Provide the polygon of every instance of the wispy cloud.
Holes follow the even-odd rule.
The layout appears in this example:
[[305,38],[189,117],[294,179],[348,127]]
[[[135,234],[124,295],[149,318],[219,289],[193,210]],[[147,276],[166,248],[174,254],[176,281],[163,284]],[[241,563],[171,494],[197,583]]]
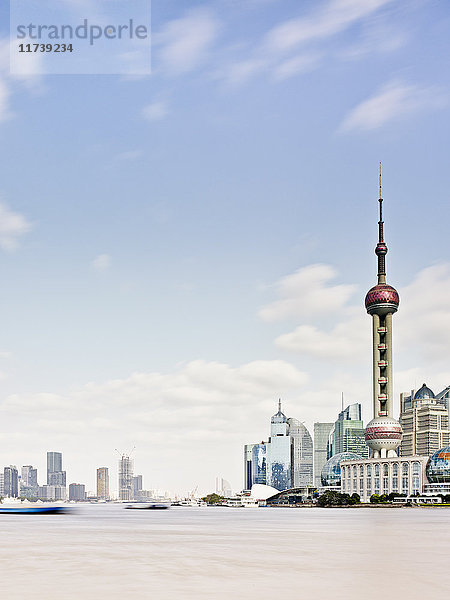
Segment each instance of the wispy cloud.
[[[314,9],[304,16],[290,19],[276,25],[266,32],[259,43],[248,52],[248,56],[226,64],[218,70],[218,77],[233,86],[244,83],[263,72],[268,72],[275,83],[318,68],[326,55],[326,41],[358,23],[365,23],[369,17],[394,0],[331,0]],[[346,59],[345,53],[339,53],[340,59]],[[334,48],[333,53],[337,55]]]
[[11,251],[17,248],[19,244],[19,239],[31,229],[31,223],[22,215],[11,210],[8,206],[3,203],[0,203],[0,247],[7,251]]
[[274,27],[266,36],[265,42],[267,47],[275,51],[289,51],[301,44],[307,43],[332,36],[346,29],[363,18],[368,16],[393,0],[332,0],[308,16],[289,20]]
[[423,110],[443,108],[448,102],[442,91],[432,88],[421,87],[400,82],[392,82],[385,85],[372,96],[355,107],[344,119],[339,128],[339,132],[362,131],[368,131],[376,129],[392,121],[409,116]]
[[344,307],[357,287],[353,285],[329,285],[329,282],[337,276],[337,271],[329,265],[323,264],[315,264],[303,268],[291,275],[285,277],[275,284],[275,288],[280,299],[262,308],[259,312],[259,316],[267,321],[274,321],[294,317],[303,317],[307,315],[321,315],[339,310]]
[[110,268],[111,264],[111,256],[105,253],[97,256],[91,263],[92,268],[96,271],[101,272],[105,271]]
[[169,113],[168,107],[166,103],[161,101],[156,101],[146,106],[142,111],[142,114],[145,119],[149,121],[156,121],[164,119]]
[[186,16],[170,21],[161,32],[154,35],[154,43],[157,49],[156,56],[162,66],[163,72],[170,74],[178,74],[188,72],[196,68],[205,61],[217,36],[219,28],[219,22],[212,12],[206,9],[195,9],[188,12]]

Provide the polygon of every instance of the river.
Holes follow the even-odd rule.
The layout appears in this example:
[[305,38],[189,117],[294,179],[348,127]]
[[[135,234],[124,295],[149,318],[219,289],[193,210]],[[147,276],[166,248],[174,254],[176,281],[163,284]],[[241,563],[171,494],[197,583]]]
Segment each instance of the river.
[[203,508],[177,507],[160,511],[129,511],[118,505],[82,505],[63,515],[0,515],[0,591],[6,599],[89,600],[143,599],[166,600],[235,600],[279,600],[283,595],[291,600],[311,599],[386,600],[401,598],[417,600],[450,593],[450,508],[375,509]]

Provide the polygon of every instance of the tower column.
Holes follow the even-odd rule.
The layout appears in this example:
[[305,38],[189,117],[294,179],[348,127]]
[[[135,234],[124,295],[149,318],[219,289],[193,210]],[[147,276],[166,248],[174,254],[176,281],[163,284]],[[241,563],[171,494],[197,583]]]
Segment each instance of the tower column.
[[378,332],[378,329],[380,325],[380,317],[376,314],[372,314],[372,326],[373,330],[372,335],[372,343],[373,356],[372,360],[373,372],[373,414],[378,415],[380,408],[378,397],[379,395],[379,383],[378,383],[380,374],[379,359],[379,351],[378,347],[380,342],[380,336]]
[[386,342],[386,355],[387,365],[386,369],[387,385],[387,401],[386,406],[387,416],[394,417],[393,410],[393,353],[392,348],[393,348],[392,325],[392,313],[388,313],[385,318],[386,326],[386,332],[385,336]]

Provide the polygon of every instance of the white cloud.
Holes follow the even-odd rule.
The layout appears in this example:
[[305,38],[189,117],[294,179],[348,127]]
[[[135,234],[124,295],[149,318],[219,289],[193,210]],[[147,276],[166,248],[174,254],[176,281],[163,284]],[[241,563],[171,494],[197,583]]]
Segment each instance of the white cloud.
[[164,119],[168,115],[169,111],[166,103],[161,101],[156,101],[144,107],[142,113],[144,118],[149,121],[156,121]]
[[340,132],[359,131],[367,131],[376,129],[391,121],[402,118],[426,109],[439,109],[447,104],[447,100],[440,91],[433,88],[423,88],[413,85],[409,85],[399,82],[392,82],[385,85],[370,98],[364,101],[357,106],[346,116],[339,129]]
[[380,8],[392,2],[392,0],[332,0],[309,16],[289,20],[273,28],[266,36],[266,46],[275,51],[289,51],[301,44],[307,43],[334,35],[344,30],[363,18],[368,16]]
[[93,269],[100,272],[105,271],[111,266],[111,259],[110,255],[106,254],[99,254],[91,263],[91,265]]
[[219,25],[217,20],[209,10],[203,9],[196,9],[188,12],[186,16],[169,22],[162,31],[154,36],[154,42],[159,51],[157,55],[161,62],[164,71],[170,74],[178,74],[188,72],[194,69],[205,61],[217,36]]
[[18,213],[14,212],[7,206],[3,203],[0,203],[0,247],[7,251],[11,251],[18,247],[20,237],[27,233],[31,228],[31,223],[27,221],[25,217]]
[[370,324],[362,308],[355,310],[356,315],[337,324],[329,331],[324,331],[315,326],[307,325],[301,325],[292,332],[279,336],[276,340],[276,345],[280,348],[319,359],[324,359],[348,362],[349,360],[360,361],[366,361],[370,359]]
[[273,78],[277,81],[281,81],[302,73],[305,73],[314,69],[319,65],[320,59],[319,55],[302,55],[293,57],[283,61],[274,68]]
[[260,317],[268,321],[273,321],[293,317],[305,317],[305,315],[313,315],[331,313],[344,307],[357,287],[353,285],[343,284],[331,286],[328,282],[337,277],[337,271],[329,265],[321,264],[315,264],[299,269],[296,273],[285,277],[274,285],[281,299],[274,302],[262,308],[259,312]]

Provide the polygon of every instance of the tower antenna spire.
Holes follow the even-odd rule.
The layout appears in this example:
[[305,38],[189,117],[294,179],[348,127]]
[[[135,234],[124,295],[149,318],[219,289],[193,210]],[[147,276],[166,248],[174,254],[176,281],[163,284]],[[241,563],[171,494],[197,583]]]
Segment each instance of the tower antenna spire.
[[278,402],[278,411],[281,412],[281,397]]

